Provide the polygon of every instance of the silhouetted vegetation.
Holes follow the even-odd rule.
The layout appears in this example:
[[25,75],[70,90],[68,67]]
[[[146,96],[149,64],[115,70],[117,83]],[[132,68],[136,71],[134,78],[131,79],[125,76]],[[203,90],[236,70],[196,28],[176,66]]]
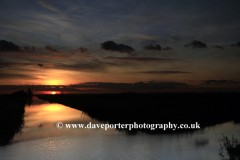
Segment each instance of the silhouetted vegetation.
[[24,124],[24,114],[25,110],[24,109],[25,105],[29,100],[29,96],[26,92],[22,91],[18,91],[16,92],[15,92],[10,95],[1,95],[0,98],[1,102],[0,111],[0,122],[1,126],[0,131],[0,146],[8,144],[13,138],[15,134],[20,133],[22,128]]
[[29,96],[31,99],[33,97],[33,93],[30,88],[27,90],[28,97]]
[[229,160],[240,160],[240,143],[239,143],[237,138],[234,138],[233,135],[231,140],[226,136],[223,135],[223,144],[222,146],[220,142],[220,151],[219,149],[220,153],[219,154],[221,158],[225,158],[225,156],[227,156],[222,152],[227,151],[228,157],[229,155]]
[[[179,124],[193,124],[197,121],[199,123],[201,128],[222,123],[229,121],[240,122],[240,117],[237,108],[239,108],[240,102],[240,93],[235,92],[233,93],[153,93],[139,94],[135,93],[109,94],[98,94],[62,95],[37,95],[38,98],[52,102],[63,104],[82,111],[94,119],[104,122],[108,122],[112,124],[122,123],[127,124],[131,124],[135,122],[139,124],[148,123],[148,124],[155,123],[167,123],[169,122]],[[176,130],[173,132],[182,132],[190,129],[182,129],[180,130]],[[154,132],[162,132],[162,130],[155,130]],[[153,133],[150,129],[145,131],[148,132]]]

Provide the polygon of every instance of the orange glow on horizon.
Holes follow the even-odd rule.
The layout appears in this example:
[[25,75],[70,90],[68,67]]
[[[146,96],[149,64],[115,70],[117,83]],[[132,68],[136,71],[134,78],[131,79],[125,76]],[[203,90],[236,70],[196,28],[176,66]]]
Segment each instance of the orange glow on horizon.
[[48,85],[59,85],[63,84],[63,81],[61,80],[49,80],[45,81],[45,84]]
[[52,94],[50,95],[61,94],[65,92],[57,91],[37,91],[34,93],[39,94]]
[[80,78],[86,80],[84,81],[88,81],[84,75],[80,74],[79,73],[78,71],[74,71],[55,69],[50,69],[52,70],[48,70],[44,71],[44,75],[37,76],[42,80],[35,80],[37,81],[42,85],[52,85],[50,86],[59,85],[68,85],[81,83],[81,81],[79,81]]

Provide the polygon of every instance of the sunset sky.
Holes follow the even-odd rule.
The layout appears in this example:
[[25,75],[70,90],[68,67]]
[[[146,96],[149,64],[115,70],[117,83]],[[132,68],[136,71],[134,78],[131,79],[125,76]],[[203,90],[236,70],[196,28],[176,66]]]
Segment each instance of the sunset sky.
[[172,0],[168,1],[154,0],[100,0],[83,1],[77,0],[26,0],[22,1],[16,0],[0,0],[0,91],[6,91],[24,89],[31,87],[33,91],[58,91],[90,93],[102,93],[132,91],[142,92],[181,91],[240,91],[240,2],[236,0],[194,0]]

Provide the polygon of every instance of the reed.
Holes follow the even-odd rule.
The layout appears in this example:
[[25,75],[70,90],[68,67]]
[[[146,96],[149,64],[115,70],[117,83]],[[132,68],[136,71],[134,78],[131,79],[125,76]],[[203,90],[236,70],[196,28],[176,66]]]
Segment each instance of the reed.
[[234,139],[233,134],[231,139],[226,136],[225,137],[222,133],[223,139],[223,146],[220,142],[220,145],[219,154],[221,158],[225,158],[227,156],[224,154],[224,150],[225,152],[226,150],[229,157],[229,160],[240,160],[240,144],[237,138],[235,138]]

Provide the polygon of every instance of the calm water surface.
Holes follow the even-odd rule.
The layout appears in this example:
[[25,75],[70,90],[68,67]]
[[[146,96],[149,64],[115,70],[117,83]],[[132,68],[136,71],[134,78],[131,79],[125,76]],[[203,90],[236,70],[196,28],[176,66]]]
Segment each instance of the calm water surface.
[[135,135],[129,135],[114,129],[110,129],[106,131],[102,129],[67,129],[65,128],[59,129],[55,126],[57,122],[82,124],[95,123],[101,123],[92,119],[80,111],[60,104],[56,104],[45,102],[34,97],[32,105],[25,107],[25,124],[21,134],[15,136],[12,144],[6,146],[0,147],[0,159],[20,159],[24,160],[29,159],[107,159],[135,159],[139,160],[143,159],[176,160],[219,160],[220,158],[218,154],[222,138],[222,134],[229,136],[233,135],[239,138],[240,134],[240,124],[236,125],[231,122],[211,127],[189,134],[172,134],[150,135],[142,133]]

